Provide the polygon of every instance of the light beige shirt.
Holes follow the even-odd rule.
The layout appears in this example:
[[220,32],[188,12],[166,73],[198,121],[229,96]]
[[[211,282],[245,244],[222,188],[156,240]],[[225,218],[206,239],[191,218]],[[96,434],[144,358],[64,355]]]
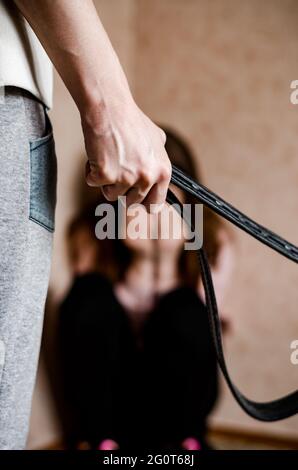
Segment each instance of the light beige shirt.
[[50,109],[52,105],[53,71],[51,62],[29,24],[19,12],[13,2],[8,0],[0,0],[0,86],[14,86],[22,88],[30,92],[43,102]]

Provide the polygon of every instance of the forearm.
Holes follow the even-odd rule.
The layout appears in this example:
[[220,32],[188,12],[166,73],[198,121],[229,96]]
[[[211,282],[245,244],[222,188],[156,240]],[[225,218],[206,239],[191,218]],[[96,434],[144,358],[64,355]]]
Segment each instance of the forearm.
[[117,101],[131,100],[131,96],[125,75],[114,50],[97,14],[92,0],[15,0],[16,5],[28,21],[35,32],[76,103],[82,115],[92,111],[93,107],[104,112],[107,106],[117,106]]
[[149,211],[151,203],[160,206],[164,203],[171,173],[170,163],[164,147],[166,135],[138,107],[132,98],[126,78],[115,52],[97,14],[92,0],[15,0],[16,5],[32,27],[70,92],[80,112],[87,156],[86,179],[89,185],[101,187],[106,198],[112,201],[123,195],[127,195],[127,204],[144,202]]

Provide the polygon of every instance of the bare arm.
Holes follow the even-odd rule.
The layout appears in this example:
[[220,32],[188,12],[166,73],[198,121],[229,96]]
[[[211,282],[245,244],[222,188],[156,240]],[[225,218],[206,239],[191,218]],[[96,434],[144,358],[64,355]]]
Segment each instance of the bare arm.
[[163,133],[137,106],[133,99],[122,67],[98,16],[92,0],[15,0],[16,5],[29,22],[45,49],[72,96],[80,112],[88,159],[87,170],[87,182],[91,185],[105,187],[103,191],[108,200],[115,200],[117,196],[127,193],[128,203],[139,202],[145,199],[145,203],[160,203],[164,201],[170,177],[170,165],[164,147],[165,138]]

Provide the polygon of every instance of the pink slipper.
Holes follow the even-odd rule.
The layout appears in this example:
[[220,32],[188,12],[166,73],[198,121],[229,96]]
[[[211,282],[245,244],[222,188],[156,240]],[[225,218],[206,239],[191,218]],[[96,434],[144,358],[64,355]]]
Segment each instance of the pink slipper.
[[115,441],[111,439],[104,439],[98,446],[97,450],[115,450],[119,449],[119,446],[116,441]]
[[192,437],[187,437],[189,438],[184,439],[181,445],[183,449],[190,450],[201,450],[201,445],[199,441],[196,438]]

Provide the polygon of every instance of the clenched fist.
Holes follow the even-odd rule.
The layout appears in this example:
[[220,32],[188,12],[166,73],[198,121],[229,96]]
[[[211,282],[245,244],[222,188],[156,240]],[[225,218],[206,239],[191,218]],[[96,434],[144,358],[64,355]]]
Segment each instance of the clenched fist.
[[[171,165],[164,147],[165,143],[165,133],[148,118],[138,107],[132,99],[128,101],[105,109],[104,105],[85,114],[82,118],[82,124],[88,161],[86,167],[86,180],[89,185],[100,187],[107,200],[114,201],[120,196],[127,196],[126,206],[136,203],[143,203],[149,212],[160,209],[165,201],[167,191],[171,176]],[[151,204],[159,205],[151,208]]]

